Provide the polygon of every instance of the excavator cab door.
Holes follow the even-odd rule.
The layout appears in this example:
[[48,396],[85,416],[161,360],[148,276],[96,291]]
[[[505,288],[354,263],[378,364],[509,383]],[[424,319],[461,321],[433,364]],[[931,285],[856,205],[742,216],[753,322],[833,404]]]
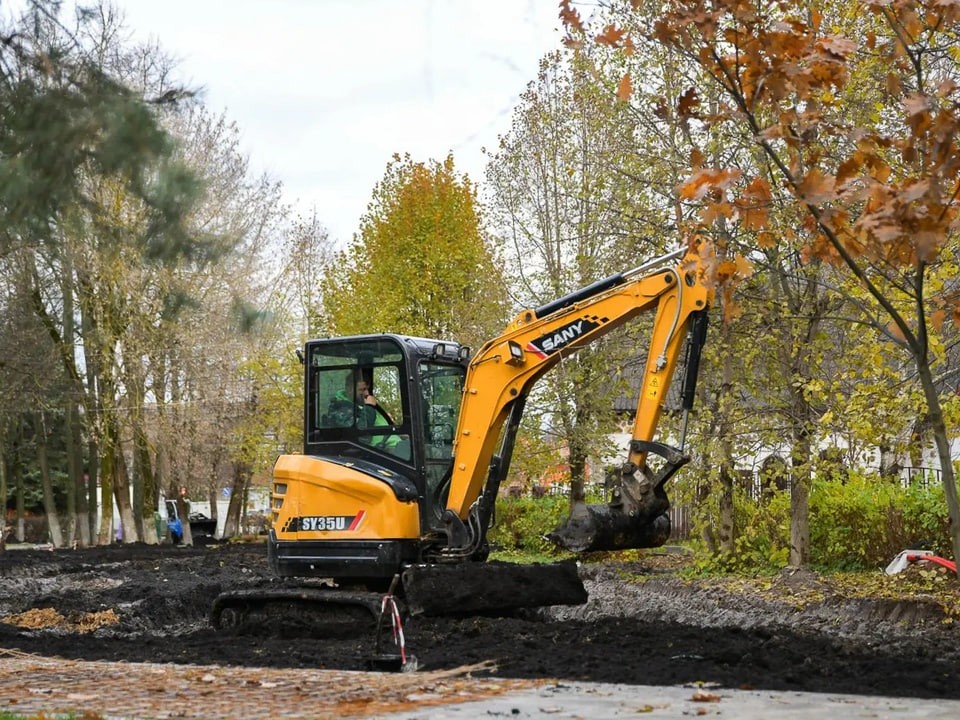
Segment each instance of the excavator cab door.
[[433,359],[425,359],[419,363],[418,384],[424,447],[424,463],[426,482],[424,497],[425,515],[424,520],[425,530],[443,531],[441,517],[449,490],[456,427],[462,398],[465,370],[462,365],[452,365],[448,362],[439,362]]
[[[365,338],[309,343],[306,389],[305,454],[334,454],[360,457],[374,461],[398,462],[409,465],[414,461],[410,421],[410,394],[405,382],[407,363],[401,348],[389,338]],[[374,396],[376,403],[367,402],[367,396]]]

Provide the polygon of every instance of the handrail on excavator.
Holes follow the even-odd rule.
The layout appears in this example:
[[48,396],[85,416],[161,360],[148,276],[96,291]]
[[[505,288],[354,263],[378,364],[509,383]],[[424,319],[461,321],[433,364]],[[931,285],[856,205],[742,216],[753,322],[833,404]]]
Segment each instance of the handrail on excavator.
[[658,257],[652,259],[633,269],[622,273],[626,278],[641,273],[645,273],[659,266],[668,262],[682,257],[689,252],[688,248],[685,247],[676,249]]

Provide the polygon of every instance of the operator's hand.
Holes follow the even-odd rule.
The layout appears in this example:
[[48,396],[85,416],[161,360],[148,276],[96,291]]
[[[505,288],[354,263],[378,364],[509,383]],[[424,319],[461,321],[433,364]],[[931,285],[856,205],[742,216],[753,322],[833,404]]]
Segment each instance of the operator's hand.
[[372,406],[377,406],[378,404],[377,400],[374,395],[369,394],[364,395],[364,404]]

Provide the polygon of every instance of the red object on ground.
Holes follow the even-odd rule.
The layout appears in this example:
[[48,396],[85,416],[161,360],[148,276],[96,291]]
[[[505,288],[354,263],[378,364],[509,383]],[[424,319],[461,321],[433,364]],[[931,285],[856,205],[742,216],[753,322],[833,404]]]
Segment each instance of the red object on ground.
[[942,566],[950,570],[955,573],[957,572],[957,567],[955,562],[939,556],[931,555],[907,555],[906,560],[911,563],[915,562],[924,561],[931,562]]

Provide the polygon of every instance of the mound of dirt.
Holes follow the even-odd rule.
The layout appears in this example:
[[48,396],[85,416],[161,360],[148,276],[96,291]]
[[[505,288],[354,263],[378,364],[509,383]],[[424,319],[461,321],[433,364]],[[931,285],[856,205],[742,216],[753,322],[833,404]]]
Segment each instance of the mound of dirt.
[[[751,585],[684,580],[675,573],[681,561],[624,563],[609,559],[579,567],[590,598],[583,606],[552,608],[511,617],[409,618],[403,626],[408,650],[416,655],[422,668],[438,671],[476,663],[495,664],[494,675],[510,678],[549,678],[635,684],[715,683],[719,686],[928,697],[960,698],[960,631],[931,599],[852,598],[836,592],[814,572],[785,572],[760,593]],[[263,544],[219,544],[193,548],[124,545],[68,551],[10,550],[0,557],[0,648],[72,659],[218,664],[223,666],[304,667],[344,670],[364,670],[375,646],[373,636],[344,633],[318,640],[299,636],[226,634],[213,630],[208,619],[212,601],[220,592],[277,585],[268,570]]]

